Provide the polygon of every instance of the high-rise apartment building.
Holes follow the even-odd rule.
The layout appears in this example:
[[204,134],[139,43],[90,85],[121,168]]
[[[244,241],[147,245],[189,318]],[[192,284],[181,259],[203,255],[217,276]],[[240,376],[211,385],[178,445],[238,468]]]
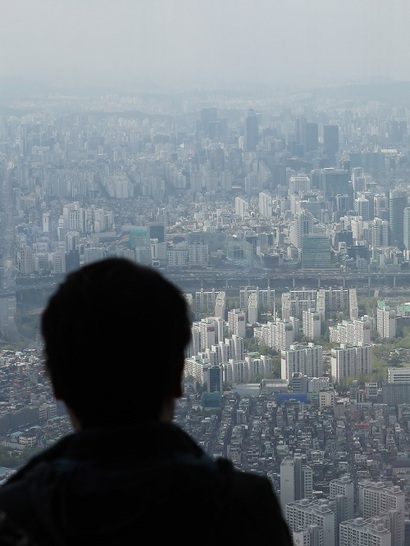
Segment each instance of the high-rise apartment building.
[[306,345],[291,345],[289,349],[281,351],[281,379],[286,379],[290,381],[294,372],[300,372],[309,377],[319,377],[323,375],[323,347],[310,342]]
[[339,383],[346,377],[353,377],[361,375],[370,375],[372,371],[371,360],[371,345],[357,346],[349,346],[341,344],[339,348],[335,348],[331,349],[331,373],[332,379],[335,383]]
[[385,515],[389,516],[390,522],[390,529],[392,537],[392,545],[397,546],[404,546],[405,510],[405,495],[399,486],[389,486],[382,482],[363,481],[359,483],[359,513],[364,519]]
[[377,303],[376,318],[376,323],[377,331],[379,335],[382,339],[390,339],[394,338],[396,334],[397,314],[396,310],[388,305],[385,301],[379,299]]
[[341,523],[339,529],[339,546],[367,546],[371,544],[373,546],[393,546],[392,537],[391,533],[387,526],[386,518],[373,518],[365,519],[361,517],[348,520]]
[[285,514],[286,520],[292,533],[304,529],[308,529],[312,524],[323,530],[322,536],[324,540],[319,544],[329,546],[336,546],[337,542],[337,527],[338,519],[336,511],[329,501],[323,499],[322,502],[312,501],[306,498],[286,503]]
[[334,479],[330,481],[329,486],[329,492],[331,497],[335,497],[339,495],[344,496],[347,500],[347,504],[346,519],[352,519],[354,515],[354,482],[352,478],[348,475],[344,475],[339,478]]
[[302,313],[302,320],[303,334],[309,339],[315,339],[321,336],[321,317],[320,313],[315,310],[311,309],[305,309]]
[[311,499],[313,494],[313,473],[311,468],[307,465],[303,458],[298,456],[292,457],[284,457],[280,465],[280,498],[283,511],[285,511],[287,504],[291,502],[305,498],[307,499]]

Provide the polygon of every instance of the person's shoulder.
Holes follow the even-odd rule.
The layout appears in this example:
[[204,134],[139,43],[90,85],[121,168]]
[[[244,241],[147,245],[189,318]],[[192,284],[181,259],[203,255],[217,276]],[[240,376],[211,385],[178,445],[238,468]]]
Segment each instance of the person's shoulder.
[[276,500],[276,496],[270,480],[266,476],[259,474],[240,470],[234,466],[232,462],[228,459],[222,457],[215,459],[220,472],[222,472],[230,483],[235,492],[243,491],[247,495],[254,493],[258,495],[262,494]]
[[36,542],[22,529],[15,524],[4,511],[0,510],[0,546],[38,546],[37,542]]
[[292,541],[289,529],[284,517],[274,489],[270,480],[267,476],[247,471],[243,471],[236,468],[229,459],[217,458],[216,462],[220,470],[226,477],[229,485],[228,489],[230,498],[229,505],[234,517],[239,516],[241,520],[241,535],[238,540],[244,539],[248,531],[252,534],[256,532],[262,537],[269,537],[274,533],[282,546],[292,546]]

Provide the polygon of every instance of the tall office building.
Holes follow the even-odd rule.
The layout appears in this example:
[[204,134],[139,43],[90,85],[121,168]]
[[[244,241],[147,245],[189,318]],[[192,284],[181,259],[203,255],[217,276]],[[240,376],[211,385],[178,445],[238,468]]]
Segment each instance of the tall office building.
[[312,214],[308,211],[302,210],[300,213],[296,214],[295,218],[290,227],[290,241],[296,248],[301,249],[302,247],[302,241],[303,237],[312,233],[313,231],[314,218]]
[[249,109],[245,121],[245,151],[250,152],[256,151],[256,148],[259,141],[259,135],[258,120],[256,112],[252,109]]
[[273,199],[272,195],[269,191],[265,190],[265,191],[260,192],[258,197],[259,205],[259,214],[264,217],[266,218],[270,218],[272,217],[273,207]]
[[406,250],[410,250],[410,207],[405,207],[404,209],[403,226],[403,244]]
[[322,192],[325,200],[333,199],[338,195],[348,195],[348,207],[353,208],[353,186],[349,175],[349,171],[345,169],[340,169],[331,167],[322,169],[319,173],[319,188]]
[[288,187],[288,193],[289,195],[297,193],[307,193],[311,191],[311,179],[306,175],[293,175],[289,178]]
[[210,129],[213,123],[217,122],[218,117],[217,114],[217,107],[208,107],[206,108],[202,108],[200,114],[200,120],[197,120],[197,132],[198,136],[203,136],[210,137]]
[[408,204],[408,191],[400,189],[395,189],[389,191],[389,213],[390,235],[390,244],[396,246],[401,247],[403,244],[404,222],[404,210]]
[[319,131],[318,124],[314,122],[307,122],[306,125],[306,134],[305,153],[314,152],[318,150],[319,135]]
[[156,222],[148,224],[148,235],[149,239],[157,239],[158,243],[162,243],[165,242],[166,232],[165,223]]
[[331,267],[331,244],[330,237],[325,234],[317,233],[312,233],[302,237],[302,242],[301,246],[302,250],[302,267],[310,269],[322,269]]
[[295,127],[296,137],[297,144],[302,147],[303,153],[313,152],[318,150],[319,135],[319,131],[318,124],[314,122],[308,122],[303,116],[299,116],[296,121]]
[[357,214],[361,217],[363,221],[367,221],[370,220],[370,204],[369,200],[365,197],[364,196],[360,196],[354,200],[354,209]]
[[303,150],[305,151],[306,143],[306,128],[307,122],[305,117],[301,116],[300,116],[296,119],[295,126],[296,140],[299,145],[303,146]]
[[383,220],[388,220],[389,216],[388,211],[388,197],[384,194],[378,194],[374,196],[374,216]]
[[372,247],[377,248],[388,246],[389,242],[389,224],[388,220],[381,220],[380,218],[376,217],[373,221],[369,223],[370,231],[370,243]]
[[339,126],[332,124],[327,124],[323,126],[323,149],[324,153],[334,165],[335,164],[336,158],[336,154],[338,153],[340,144],[339,143]]
[[223,389],[223,369],[221,365],[215,365],[208,367],[205,374],[207,387],[207,392],[218,392],[222,393]]

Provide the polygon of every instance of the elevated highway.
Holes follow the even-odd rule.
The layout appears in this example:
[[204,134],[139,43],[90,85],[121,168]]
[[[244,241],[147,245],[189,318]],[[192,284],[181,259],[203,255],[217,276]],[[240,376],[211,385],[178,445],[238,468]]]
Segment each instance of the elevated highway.
[[[312,289],[336,287],[355,288],[365,291],[374,296],[375,291],[383,289],[410,289],[410,272],[341,272],[337,270],[319,271],[314,270],[278,271],[254,270],[250,271],[234,270],[207,270],[195,271],[163,272],[166,276],[185,291],[196,291],[202,288],[208,290],[214,288],[218,290],[237,290],[246,286],[258,286],[263,289],[269,287],[281,292],[304,287]],[[64,275],[57,276],[33,277],[18,277],[14,288],[7,287],[0,289],[0,298],[10,296],[15,292],[18,303],[22,302],[37,292],[35,299],[47,298],[54,290],[64,277]]]

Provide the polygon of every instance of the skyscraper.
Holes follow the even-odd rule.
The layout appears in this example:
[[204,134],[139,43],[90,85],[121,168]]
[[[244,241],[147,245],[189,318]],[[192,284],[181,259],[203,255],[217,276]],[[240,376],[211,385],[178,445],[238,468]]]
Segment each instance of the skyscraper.
[[406,250],[410,250],[410,207],[405,207],[404,209],[403,230],[403,244]]
[[404,210],[408,204],[408,194],[406,190],[398,189],[394,189],[389,191],[389,212],[390,234],[390,245],[398,246],[400,248],[403,244],[403,234],[404,214]]
[[316,269],[331,268],[331,245],[329,236],[322,233],[312,233],[308,235],[302,236],[302,268]]
[[259,137],[258,120],[256,113],[253,109],[249,109],[246,116],[245,125],[245,151],[250,152],[256,151],[256,147],[259,141]]
[[353,208],[353,187],[349,175],[349,171],[344,169],[330,168],[325,168],[320,170],[319,179],[319,188],[321,190],[326,201],[338,195],[347,195],[349,200],[348,207]]
[[318,128],[318,124],[313,122],[308,122],[306,125],[306,139],[305,150],[307,153],[318,150],[318,140],[319,142],[318,135],[319,131]]
[[323,126],[323,151],[326,156],[335,164],[336,155],[339,150],[339,125],[328,124]]

